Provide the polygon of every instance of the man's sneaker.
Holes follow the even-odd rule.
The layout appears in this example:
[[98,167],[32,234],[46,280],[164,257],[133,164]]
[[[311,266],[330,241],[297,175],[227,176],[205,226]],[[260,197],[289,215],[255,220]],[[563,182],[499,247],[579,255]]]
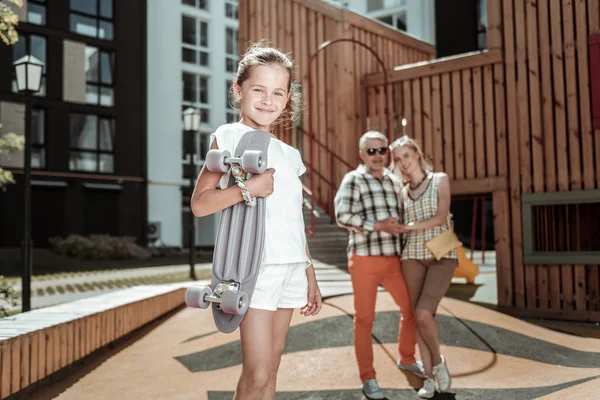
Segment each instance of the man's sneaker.
[[403,370],[409,371],[419,378],[423,379],[425,378],[425,374],[423,365],[421,361],[418,361],[414,363],[410,364],[405,364],[398,360],[397,363],[397,367]]
[[363,384],[362,389],[363,394],[369,399],[375,400],[382,399],[386,399],[379,387],[376,379],[369,379]]
[[429,399],[433,398],[435,394],[435,381],[431,378],[429,378],[424,381],[423,387],[418,391],[418,395],[420,398],[424,398]]
[[451,384],[451,378],[445,360],[443,356],[441,356],[442,362],[439,364],[433,367],[433,374],[435,378],[438,388],[439,392],[445,392],[450,390]]

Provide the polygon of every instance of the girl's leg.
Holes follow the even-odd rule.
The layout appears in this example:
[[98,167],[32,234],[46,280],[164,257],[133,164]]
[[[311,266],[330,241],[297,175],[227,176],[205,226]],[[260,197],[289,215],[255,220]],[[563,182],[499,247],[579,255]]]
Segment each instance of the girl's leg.
[[[410,302],[413,309],[413,313],[416,319],[415,311],[420,299],[425,278],[426,268],[422,263],[417,260],[402,260],[402,271],[410,299]],[[419,347],[420,354],[426,376],[432,376],[432,362],[430,357],[430,353],[417,328],[417,343]]]
[[275,312],[266,310],[249,308],[240,328],[243,362],[242,373],[237,386],[236,392],[234,396],[234,400],[261,400],[267,389],[272,371],[273,337],[273,325]]
[[434,316],[440,301],[447,291],[451,282],[456,266],[456,260],[451,260],[443,259],[436,262],[432,262],[427,268],[427,270],[421,296],[415,314],[420,334],[431,354],[431,360],[434,365],[438,365],[441,361],[439,338],[439,329]]
[[272,329],[273,331],[273,335],[272,356],[271,354],[272,363],[271,372],[268,385],[263,400],[275,400],[277,374],[280,363],[283,350],[285,346],[286,338],[293,313],[293,309],[281,308],[274,313]]

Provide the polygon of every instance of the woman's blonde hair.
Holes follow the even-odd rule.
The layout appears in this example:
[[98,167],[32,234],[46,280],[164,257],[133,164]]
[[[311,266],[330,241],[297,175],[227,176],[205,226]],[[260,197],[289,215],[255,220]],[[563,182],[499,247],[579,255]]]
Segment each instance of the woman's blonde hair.
[[[434,169],[430,162],[427,161],[420,147],[415,140],[405,135],[391,143],[392,144],[388,147],[393,154],[394,149],[400,146],[405,146],[409,148],[418,153],[421,167],[425,173],[431,172]],[[391,163],[388,169],[401,178],[404,183],[408,183],[408,177],[404,176],[399,166],[395,164],[394,159],[392,153],[391,157]]]

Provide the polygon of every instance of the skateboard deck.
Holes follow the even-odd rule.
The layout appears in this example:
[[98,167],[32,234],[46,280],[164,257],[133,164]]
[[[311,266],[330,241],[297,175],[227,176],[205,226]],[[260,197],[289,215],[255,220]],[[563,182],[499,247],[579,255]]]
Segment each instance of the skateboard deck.
[[[193,307],[205,308],[212,302],[213,318],[218,329],[224,333],[230,333],[236,330],[242,321],[250,303],[258,275],[264,247],[266,206],[265,198],[257,198],[254,206],[248,206],[244,200],[222,211],[214,249],[211,288],[192,286],[186,292],[186,303]],[[245,180],[248,170],[260,173],[266,171],[268,148],[271,137],[269,133],[261,131],[251,131],[244,134],[235,149],[233,157],[229,156],[227,151],[211,150],[207,156],[207,169],[212,170],[230,171],[228,187],[236,185],[235,174]],[[262,165],[257,170],[258,162]]]

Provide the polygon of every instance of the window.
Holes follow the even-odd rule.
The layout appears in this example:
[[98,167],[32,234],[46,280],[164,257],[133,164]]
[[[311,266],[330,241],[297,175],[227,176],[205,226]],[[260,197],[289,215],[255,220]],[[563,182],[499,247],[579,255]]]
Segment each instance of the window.
[[[46,96],[46,75],[47,71],[46,42],[46,37],[35,35],[26,35],[21,32],[20,39],[12,46],[13,54],[13,62],[29,54],[30,54],[44,63],[41,81],[40,91],[35,94],[38,96]],[[13,76],[12,90],[15,94],[17,91],[16,77]],[[14,76],[14,68],[13,70],[13,74]]]
[[208,34],[208,23],[189,16],[184,15],[182,18],[182,61],[203,66],[209,66]]
[[31,129],[32,141],[31,167],[37,169],[42,169],[46,168],[45,136],[45,110],[34,108],[32,111]]
[[206,10],[207,10],[208,0],[182,0],[182,4],[201,9]]
[[238,18],[238,0],[225,0],[225,13],[226,17],[237,20]]
[[70,0],[70,31],[82,35],[94,37],[107,40],[113,40],[114,36],[113,13],[113,0]]
[[[207,153],[209,150],[210,133],[206,132],[195,132],[183,131],[183,138],[182,145],[183,143],[182,153],[185,157],[182,161],[183,179],[195,179],[197,177],[199,170],[198,166],[203,164]],[[190,167],[190,158],[193,153],[194,160],[194,165]]]
[[600,235],[600,190],[579,190],[581,191],[522,194],[523,244],[524,260],[526,264],[600,264],[600,243],[597,239]]
[[238,53],[238,31],[234,29],[230,28],[226,28],[226,70],[229,72],[235,73],[237,69]]
[[46,0],[28,0],[26,4],[27,4],[27,22],[33,24],[42,25],[46,25]]
[[115,169],[114,162],[115,123],[113,119],[90,114],[70,114],[70,154],[69,169],[74,171],[98,172],[103,173],[114,173]]
[[406,23],[406,13],[400,13],[392,15],[377,18],[378,20],[394,27],[399,30],[405,31],[407,30]]
[[209,123],[209,106],[208,77],[203,76],[196,74],[187,72],[183,72],[182,75],[183,97],[183,105],[182,112],[189,107],[195,107],[199,110],[201,123]]
[[402,7],[406,6],[406,0],[367,0],[367,11],[371,12],[380,10],[385,9],[395,8]]
[[239,120],[239,115],[238,110],[236,110],[233,106],[233,99],[230,97],[231,93],[231,88],[233,84],[233,81],[227,81],[226,84],[226,94],[227,92],[226,100],[227,98],[226,107],[226,117],[227,123],[238,122]]
[[478,49],[482,50],[487,48],[487,15],[486,4],[487,4],[486,0],[477,0],[477,13],[478,17],[477,24],[477,35]]
[[109,52],[101,51],[98,48],[86,46],[85,51],[86,101],[87,104],[92,104],[110,107],[114,106],[114,54]]

